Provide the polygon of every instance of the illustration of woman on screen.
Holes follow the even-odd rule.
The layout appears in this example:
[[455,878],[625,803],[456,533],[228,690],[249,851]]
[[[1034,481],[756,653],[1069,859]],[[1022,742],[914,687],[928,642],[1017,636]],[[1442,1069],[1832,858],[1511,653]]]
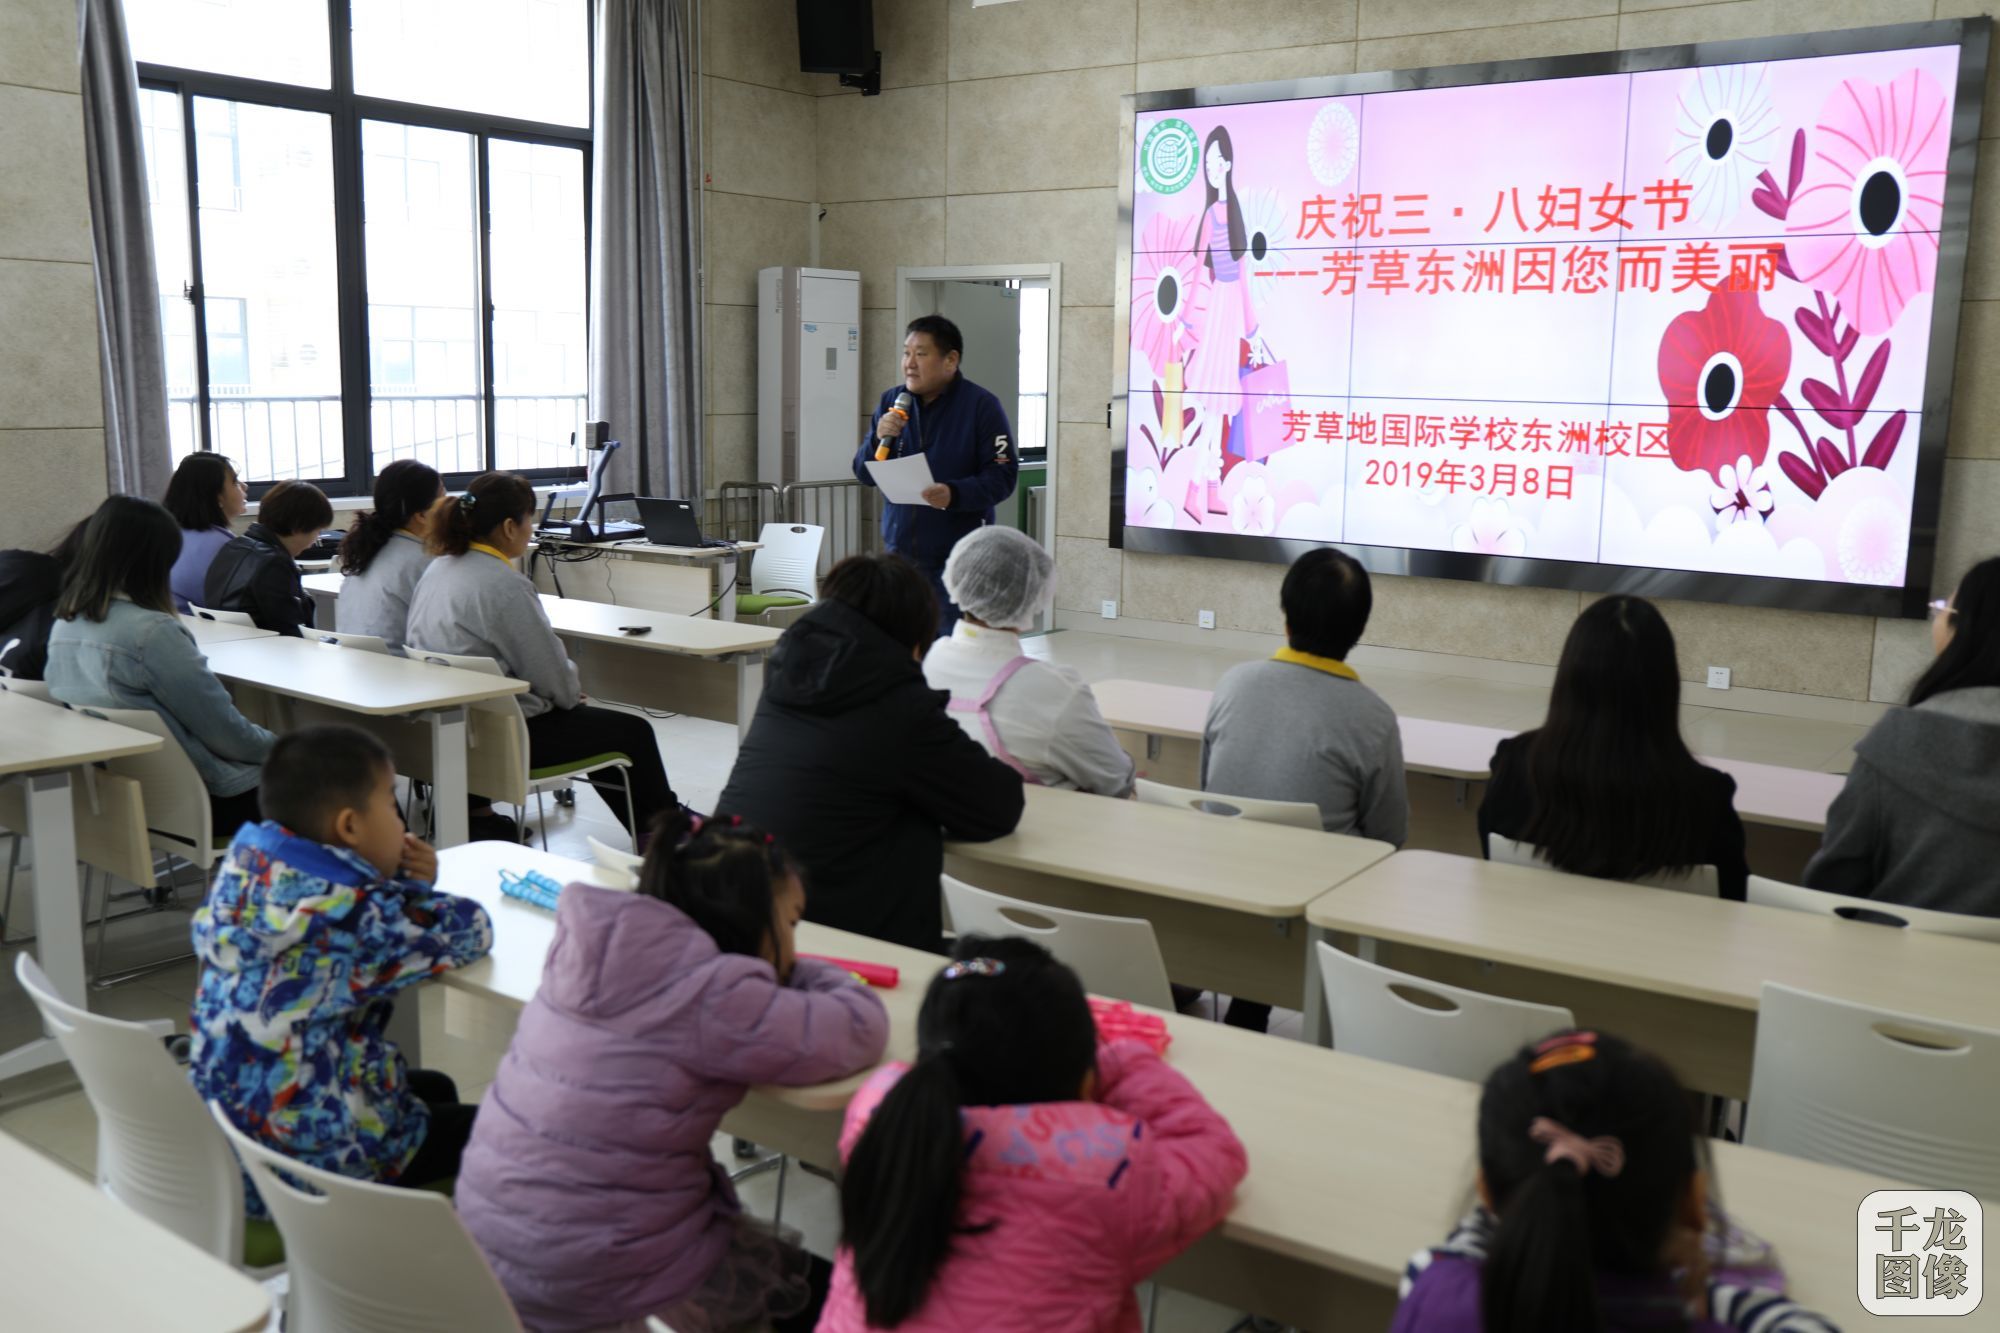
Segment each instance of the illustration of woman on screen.
[[1249,241],[1234,177],[1235,152],[1227,128],[1217,125],[1204,140],[1202,162],[1206,188],[1204,214],[1195,232],[1193,253],[1201,258],[1213,281],[1206,312],[1206,323],[1186,372],[1186,390],[1197,395],[1210,420],[1223,422],[1223,430],[1212,433],[1209,448],[1217,452],[1208,486],[1208,511],[1224,512],[1219,481],[1240,460],[1261,457],[1272,449],[1243,437],[1255,429],[1245,408],[1247,395],[1266,391],[1246,382],[1275,360],[1258,332],[1259,318],[1252,284],[1242,262]]

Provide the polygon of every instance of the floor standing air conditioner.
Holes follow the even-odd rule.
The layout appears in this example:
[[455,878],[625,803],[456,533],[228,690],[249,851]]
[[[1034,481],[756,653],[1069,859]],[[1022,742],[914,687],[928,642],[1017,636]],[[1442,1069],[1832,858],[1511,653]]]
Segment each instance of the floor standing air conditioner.
[[779,484],[852,478],[851,468],[864,426],[860,418],[860,276],[858,272],[787,266],[764,268],[759,273],[758,477],[763,482]]

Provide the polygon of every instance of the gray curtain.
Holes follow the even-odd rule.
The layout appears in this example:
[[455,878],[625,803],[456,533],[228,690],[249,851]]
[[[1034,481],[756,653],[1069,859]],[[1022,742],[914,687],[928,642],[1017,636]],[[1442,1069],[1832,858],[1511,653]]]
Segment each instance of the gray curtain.
[[699,254],[699,198],[696,77],[692,61],[694,34],[687,0],[599,0],[597,14],[597,82],[591,268],[591,417],[609,422],[610,436],[625,443],[608,473],[607,488],[698,499],[703,494]]
[[103,385],[107,477],[110,492],[160,498],[164,493],[172,471],[163,344],[140,121],[138,79],[125,27],[121,0],[78,0],[79,53]]

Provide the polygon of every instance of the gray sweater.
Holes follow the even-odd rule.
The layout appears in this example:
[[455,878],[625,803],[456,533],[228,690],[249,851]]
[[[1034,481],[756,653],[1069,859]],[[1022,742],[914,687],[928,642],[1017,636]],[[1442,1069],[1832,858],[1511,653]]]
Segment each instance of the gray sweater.
[[1326,831],[1356,834],[1401,846],[1407,836],[1408,802],[1398,720],[1389,705],[1365,685],[1310,667],[1279,660],[1241,664],[1228,671],[1214,695],[1205,728],[1202,768],[1203,790],[1222,795],[1319,804]]
[[394,533],[364,571],[346,577],[339,589],[336,623],[340,632],[382,637],[395,650],[404,643],[411,599],[418,582],[431,560],[422,542],[411,534],[401,531]]
[[552,708],[566,710],[577,706],[582,697],[575,666],[568,659],[531,582],[508,563],[478,550],[435,559],[424,572],[410,600],[407,633],[412,656],[419,647],[435,652],[493,657],[508,676],[529,682],[530,692],[516,697],[525,716],[532,718]]
[[1913,708],[1898,708],[1884,715],[1855,747],[1856,761],[1843,789],[1831,807],[1822,847],[1805,869],[1808,886],[1918,908],[2000,917],[2000,686],[1946,691]]

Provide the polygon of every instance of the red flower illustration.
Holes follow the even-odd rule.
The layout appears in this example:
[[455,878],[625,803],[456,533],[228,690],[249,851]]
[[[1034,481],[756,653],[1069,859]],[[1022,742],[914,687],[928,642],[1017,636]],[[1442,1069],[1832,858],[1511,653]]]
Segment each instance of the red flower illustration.
[[1722,469],[1746,456],[1754,466],[1763,464],[1770,443],[1769,409],[1782,391],[1790,369],[1791,339],[1784,324],[1762,313],[1754,292],[1729,292],[1717,287],[1701,310],[1683,312],[1670,323],[1660,346],[1657,365],[1660,383],[1668,403],[1668,446],[1673,463],[1684,471],[1705,471],[1720,484]]

